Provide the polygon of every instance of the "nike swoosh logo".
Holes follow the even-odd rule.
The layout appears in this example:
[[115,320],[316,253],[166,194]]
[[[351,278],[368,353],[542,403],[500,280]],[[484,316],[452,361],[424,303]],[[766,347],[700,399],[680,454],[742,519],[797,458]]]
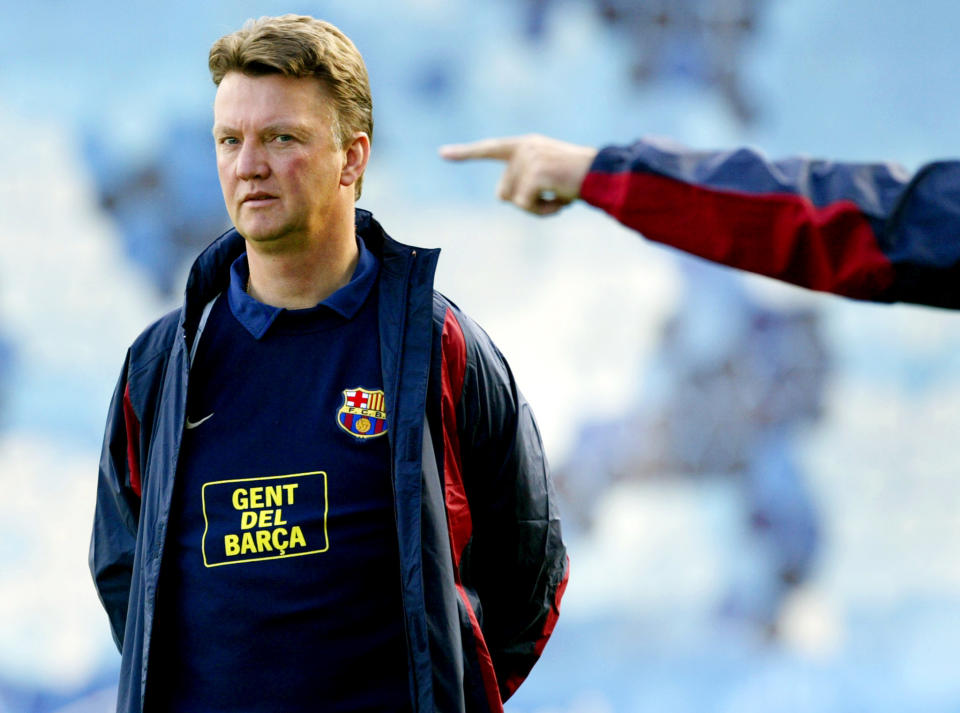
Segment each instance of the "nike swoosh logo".
[[207,416],[199,420],[194,422],[187,418],[185,424],[185,428],[189,430],[196,428],[213,417],[214,413],[212,413]]

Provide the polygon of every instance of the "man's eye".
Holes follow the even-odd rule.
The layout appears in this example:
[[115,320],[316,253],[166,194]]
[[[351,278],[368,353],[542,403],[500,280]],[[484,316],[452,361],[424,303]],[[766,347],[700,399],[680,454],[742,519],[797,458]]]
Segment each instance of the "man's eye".
[[223,137],[219,140],[221,144],[230,145],[235,145],[239,143],[239,140],[235,137]]
[[293,141],[295,139],[291,135],[283,134],[275,136],[275,140],[280,143],[285,143]]

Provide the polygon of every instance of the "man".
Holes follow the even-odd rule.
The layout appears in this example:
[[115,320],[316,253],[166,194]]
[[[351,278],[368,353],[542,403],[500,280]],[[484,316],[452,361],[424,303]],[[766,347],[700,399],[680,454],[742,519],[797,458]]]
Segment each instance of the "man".
[[313,18],[288,15],[254,21],[215,42],[208,61],[217,90],[213,126],[219,175],[228,212],[235,226],[202,252],[191,270],[183,307],[150,326],[129,349],[108,416],[90,555],[91,570],[122,654],[119,711],[497,711],[533,666],[554,626],[568,571],[549,479],[533,417],[499,352],[477,326],[431,287],[438,251],[412,248],[393,241],[368,212],[354,209],[370,150],[372,115],[367,71],[356,48],[337,28]]
[[885,302],[902,301],[958,309],[960,300],[960,161],[944,161],[928,164],[911,177],[894,165],[837,163],[794,158],[773,162],[746,148],[730,152],[695,152],[665,141],[642,140],[625,147],[610,146],[600,151],[539,136],[524,136],[441,147],[441,155],[450,160],[489,158],[507,162],[499,188],[500,197],[536,214],[551,214],[580,197],[650,238],[713,261],[814,289],[861,299]]

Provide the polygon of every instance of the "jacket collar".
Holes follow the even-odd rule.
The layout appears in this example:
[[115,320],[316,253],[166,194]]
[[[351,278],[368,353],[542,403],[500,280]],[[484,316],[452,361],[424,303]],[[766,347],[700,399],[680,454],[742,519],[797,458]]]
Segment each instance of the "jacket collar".
[[[206,304],[229,287],[231,265],[246,249],[245,241],[235,228],[231,228],[216,239],[201,253],[192,265],[187,282],[183,308],[180,318],[180,326],[191,339]],[[384,270],[395,274],[402,271],[410,254],[420,249],[394,241],[369,211],[357,208],[355,212],[356,231],[362,236],[367,248],[380,259]]]

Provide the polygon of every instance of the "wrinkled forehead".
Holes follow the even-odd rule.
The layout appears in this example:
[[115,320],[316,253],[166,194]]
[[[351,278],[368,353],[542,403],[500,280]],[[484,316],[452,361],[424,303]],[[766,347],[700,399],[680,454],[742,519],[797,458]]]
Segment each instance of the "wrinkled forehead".
[[321,81],[313,77],[301,78],[288,77],[280,74],[252,75],[231,71],[223,79],[217,89],[214,104],[214,131],[219,127],[249,128],[286,122],[332,124],[334,117],[333,105],[328,92]]

